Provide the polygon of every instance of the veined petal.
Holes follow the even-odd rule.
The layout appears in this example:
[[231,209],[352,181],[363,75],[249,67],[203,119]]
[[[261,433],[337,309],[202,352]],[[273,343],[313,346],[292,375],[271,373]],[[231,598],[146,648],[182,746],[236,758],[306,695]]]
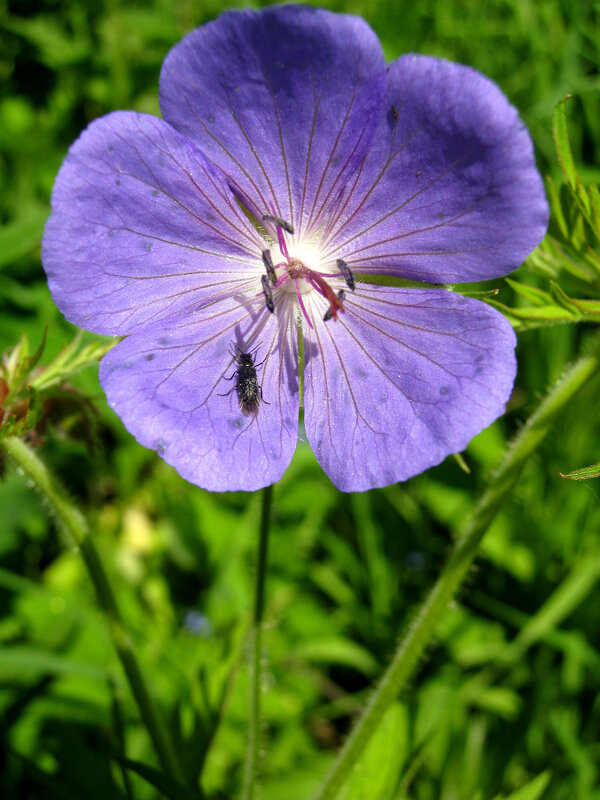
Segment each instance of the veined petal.
[[531,139],[516,111],[495,84],[471,68],[429,57],[406,55],[389,65],[387,89],[383,114],[369,152],[328,225],[323,249],[345,259],[356,272],[389,274],[427,282],[468,282],[503,276],[518,267],[545,235],[549,213],[541,178],[536,169]]
[[207,156],[224,170],[256,214],[273,213],[292,223],[299,235],[308,235],[319,223],[324,209],[335,202],[346,180],[366,152],[380,114],[385,84],[385,65],[379,41],[365,22],[357,17],[289,4],[259,11],[230,12],[188,34],[169,54],[163,65],[160,84],[161,109],[165,119],[201,147]]
[[67,319],[97,333],[126,334],[140,325],[245,289],[260,275],[260,237],[240,209],[223,177],[191,143],[161,119],[131,112],[116,112],[92,123],[72,146],[56,180],[52,198],[52,212],[44,233],[43,260],[53,298]]
[[404,480],[442,461],[447,455],[464,449],[471,438],[502,414],[516,375],[515,336],[509,323],[499,312],[479,301],[443,290],[398,289],[360,286],[360,293],[346,295],[345,311],[336,322],[323,322],[317,314],[313,314],[313,330],[305,329],[305,428],[317,459],[336,486],[343,491],[360,491]]
[[[177,317],[164,324],[156,324],[131,335],[110,351],[101,362],[100,379],[111,407],[118,413],[127,428],[141,444],[155,450],[187,480],[211,491],[256,490],[279,479],[289,464],[296,446],[299,407],[295,321],[291,304],[285,304],[278,315],[267,314],[263,302],[243,298],[222,300],[198,313]],[[246,352],[255,351],[256,375],[263,392],[256,414],[244,415],[240,409],[236,388],[236,347]]]

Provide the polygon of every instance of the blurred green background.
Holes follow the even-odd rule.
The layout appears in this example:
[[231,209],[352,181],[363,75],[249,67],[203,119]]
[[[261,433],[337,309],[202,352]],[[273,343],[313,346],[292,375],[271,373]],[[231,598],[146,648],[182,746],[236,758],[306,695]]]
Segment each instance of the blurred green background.
[[[542,796],[548,800],[600,798],[600,592],[600,489],[598,483],[565,482],[557,475],[599,460],[598,379],[584,389],[531,462],[484,540],[481,557],[457,603],[446,611],[426,660],[378,744],[382,766],[369,794],[347,795],[343,800],[484,800],[508,794],[547,770]],[[302,800],[314,790],[423,596],[442,566],[454,533],[475,503],[509,439],[582,346],[590,330],[564,326],[520,333],[518,381],[507,415],[473,441],[464,456],[472,472],[465,474],[454,459],[404,484],[353,496],[340,495],[320,470],[306,442],[301,441],[291,467],[275,489],[267,595],[265,649],[263,800]],[[190,776],[200,775],[208,796],[229,798],[239,794],[248,715],[247,649],[260,497],[241,494],[212,495],[186,483],[154,454],[138,446],[107,407],[93,367],[76,376],[52,424],[40,439],[41,454],[62,479],[88,517],[156,695]],[[164,55],[185,33],[226,8],[251,5],[204,0],[137,2],[121,0],[0,0],[0,352],[14,346],[25,331],[34,350],[49,325],[44,364],[76,333],[53,306],[41,269],[39,244],[54,178],[69,145],[91,119],[118,108],[158,113],[158,75]],[[124,751],[129,758],[155,765],[154,756],[127,688],[79,556],[17,471],[5,464],[0,489],[0,788],[5,798],[154,798],[162,795],[138,776],[124,782],[113,755]],[[570,92],[570,141],[583,178],[598,181],[600,145],[600,4],[592,0],[388,0],[333,0],[318,5],[363,15],[381,37],[388,61],[410,50],[471,64],[499,83],[531,129],[542,173],[559,176],[551,131],[553,103]],[[516,275],[522,282],[545,286],[538,273],[526,265]],[[501,302],[512,303],[511,289],[498,280]]]

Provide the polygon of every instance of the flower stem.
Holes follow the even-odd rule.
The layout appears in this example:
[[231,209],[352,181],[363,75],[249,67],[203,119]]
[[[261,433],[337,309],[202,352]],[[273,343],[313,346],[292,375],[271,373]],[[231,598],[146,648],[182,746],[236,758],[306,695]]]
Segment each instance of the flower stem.
[[265,584],[267,569],[268,537],[273,489],[271,484],[263,489],[260,525],[252,633],[250,719],[248,744],[243,792],[243,800],[253,800],[258,770],[260,742],[260,704],[261,682],[262,646],[262,629],[265,593]]
[[599,371],[600,359],[597,353],[581,357],[549,392],[541,404],[507,450],[504,459],[457,539],[442,573],[421,606],[414,622],[400,643],[392,661],[382,678],[363,714],[355,725],[336,761],[316,795],[314,800],[334,800],[388,707],[394,702],[414,671],[422,654],[430,641],[436,624],[461,585],[476,555],[480,542],[495,515],[517,480],[526,461],[546,436],[554,419],[583,384]]
[[36,486],[49,503],[56,515],[78,547],[95,589],[99,604],[106,616],[111,637],[142,719],[147,729],[162,768],[171,778],[183,782],[183,775],[162,719],[153,701],[134,649],[133,643],[125,627],[106,572],[82,514],[71,502],[58,482],[45,465],[28,445],[16,437],[10,437],[0,441],[0,445]]

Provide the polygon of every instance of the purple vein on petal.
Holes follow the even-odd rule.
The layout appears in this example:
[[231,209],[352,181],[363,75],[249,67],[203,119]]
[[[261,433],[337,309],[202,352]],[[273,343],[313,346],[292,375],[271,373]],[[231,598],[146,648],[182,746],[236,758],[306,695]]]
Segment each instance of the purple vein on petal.
[[[373,229],[408,206],[415,198],[430,190],[434,185],[459,165],[467,156],[463,156],[458,159],[445,170],[434,178],[425,186],[415,192],[409,197],[401,203],[372,222],[342,242],[335,241],[330,247],[328,254],[332,254],[338,250],[340,250],[356,239],[360,238]],[[357,215],[355,210],[345,220],[343,225],[339,228],[335,235],[337,237],[339,233]],[[377,246],[377,242],[372,246]]]
[[[322,204],[318,213],[316,213],[316,208],[326,177],[348,121],[356,97],[357,85],[355,80],[353,85],[352,94],[350,101],[332,147],[330,151],[324,168],[321,173],[320,179],[314,194],[307,224],[307,228],[309,235],[312,228],[314,216],[318,221],[324,206],[329,198],[340,176],[346,167],[351,154],[348,158],[330,187],[328,194]],[[358,146],[359,142],[355,144]]]
[[[412,140],[422,130],[422,125],[419,125],[402,143],[395,152],[392,152],[393,144],[398,128],[398,123],[396,123],[390,144],[390,151],[389,156],[373,181],[363,196],[357,207],[352,210],[352,214],[344,217],[344,221],[337,229],[333,230],[338,221],[342,218],[343,211],[346,207],[353,193],[358,182],[358,176],[347,199],[343,207],[334,218],[328,227],[328,238],[326,244],[337,237],[340,233],[356,216],[367,201],[395,159],[399,156]],[[360,168],[361,172],[366,159],[366,155],[362,160]]]
[[[294,210],[289,170],[284,141],[278,105],[269,80],[263,66],[262,70],[266,85],[273,104],[277,125],[278,134],[285,174],[288,194],[289,210],[289,218],[293,225],[294,217]],[[272,193],[275,201],[276,196],[271,183],[265,172],[265,176],[269,182]],[[277,205],[278,209],[281,206]]]

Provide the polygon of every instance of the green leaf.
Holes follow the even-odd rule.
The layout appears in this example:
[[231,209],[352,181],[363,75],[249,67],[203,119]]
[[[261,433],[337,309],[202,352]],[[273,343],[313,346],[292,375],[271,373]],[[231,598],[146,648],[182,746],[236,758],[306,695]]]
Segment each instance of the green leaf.
[[473,699],[473,703],[479,707],[506,719],[514,719],[521,709],[522,702],[520,696],[514,691],[507,687],[496,686],[481,689]]
[[107,669],[91,664],[75,661],[68,657],[33,647],[16,645],[15,646],[5,647],[0,650],[0,675],[21,676],[25,673],[69,674],[83,675],[89,678],[105,681],[112,673]]
[[459,293],[466,297],[469,297],[479,299],[485,299],[497,296],[500,290],[497,288],[486,290],[479,290],[463,289],[460,284],[452,285],[451,290]]
[[409,729],[408,716],[405,706],[397,702],[388,708],[362,756],[355,765],[344,787],[338,795],[345,800],[388,800],[396,789],[408,751]]
[[299,658],[314,662],[348,666],[366,675],[376,674],[380,665],[367,649],[349,639],[339,636],[315,637],[299,645],[296,654]]
[[38,50],[40,60],[50,68],[59,69],[78,63],[85,59],[91,48],[90,43],[84,35],[81,29],[74,34],[70,34],[66,29],[64,22],[50,15],[40,15],[34,17],[26,18],[14,16],[2,21],[8,30],[22,37]]
[[574,480],[583,480],[600,477],[600,462],[596,463],[596,464],[567,473],[564,474],[559,472],[559,475],[563,478]]
[[507,796],[499,795],[493,800],[539,800],[548,785],[551,777],[551,772],[545,771],[524,786]]
[[0,232],[0,269],[8,265],[29,252],[39,245],[42,235],[45,222],[48,216],[48,207],[29,207],[26,214],[3,228]]
[[198,792],[188,788],[168,777],[163,773],[158,770],[143,763],[129,759],[124,759],[114,756],[115,760],[144,779],[170,800],[200,800],[203,796]]
[[471,470],[461,453],[457,453],[452,455],[460,468],[460,469],[467,474],[471,474]]

